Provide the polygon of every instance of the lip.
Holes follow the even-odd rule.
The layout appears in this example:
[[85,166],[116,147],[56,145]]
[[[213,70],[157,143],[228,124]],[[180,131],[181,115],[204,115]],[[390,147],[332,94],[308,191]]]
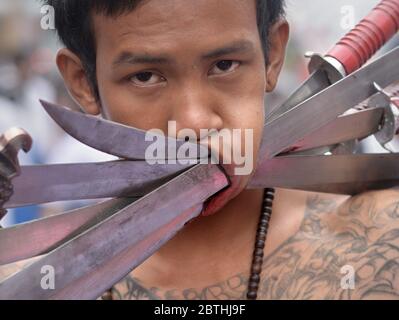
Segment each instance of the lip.
[[230,183],[228,187],[215,195],[206,202],[205,201],[203,212],[202,210],[201,216],[209,216],[214,214],[221,209],[231,200],[240,194],[245,188],[249,180],[248,176],[241,176],[231,175],[227,172],[234,170],[230,164],[230,168],[226,170],[226,166],[221,166],[224,170],[225,173],[228,178]]
[[238,165],[233,163],[231,164],[223,164],[223,153],[220,147],[218,150],[213,149],[209,141],[211,136],[219,132],[216,130],[210,132],[210,134],[199,141],[199,145],[200,144],[208,148],[208,154],[210,154],[212,159],[216,159],[215,152],[219,157],[219,165],[223,170],[225,174],[228,178],[230,183],[228,187],[215,195],[206,202],[205,201],[203,212],[202,210],[201,216],[209,216],[214,214],[222,208],[231,200],[240,194],[245,188],[249,181],[250,175],[235,175],[235,169]]

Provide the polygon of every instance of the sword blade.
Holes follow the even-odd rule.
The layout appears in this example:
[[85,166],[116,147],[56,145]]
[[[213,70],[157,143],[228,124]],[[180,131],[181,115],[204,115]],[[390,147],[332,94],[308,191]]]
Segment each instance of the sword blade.
[[247,188],[257,188],[276,187],[342,194],[355,194],[372,189],[390,188],[395,185],[399,185],[399,154],[349,154],[351,155],[309,156],[286,156],[278,157],[262,162],[256,171]]
[[[160,158],[177,159],[177,152],[183,145],[196,151],[192,159],[208,158],[208,149],[198,144],[194,144],[181,140],[177,140],[162,135],[158,135],[138,129],[79,112],[73,111],[65,107],[59,106],[42,100],[41,103],[47,112],[58,125],[71,136],[85,144],[103,152],[123,158],[133,160],[159,160],[158,156],[148,152],[155,143],[159,146],[162,146],[165,155]],[[190,154],[184,158],[189,159]]]
[[30,222],[5,229],[0,229],[0,265],[3,265],[45,254],[66,242],[75,236],[98,223],[135,201],[135,199],[113,199],[94,205]]
[[[276,187],[301,190],[323,192],[347,194],[354,194],[371,189],[389,188],[399,183],[399,155],[393,154],[373,155],[316,156],[282,156],[266,161],[257,170],[249,184],[248,188],[255,188]],[[125,201],[134,201],[134,199],[126,200],[112,200],[93,206],[35,221],[0,231],[0,264],[5,264],[47,253],[51,249],[69,240],[77,231],[82,232],[92,226],[94,222],[98,222],[121,208]],[[19,245],[25,239],[29,239],[23,247]]]
[[290,189],[293,189],[314,192],[347,195],[355,195],[372,190],[383,190],[399,186],[399,179],[388,179],[381,181],[373,181],[368,183],[364,182],[354,182],[330,184],[314,185],[307,185],[305,188],[301,187],[294,187]]
[[[198,165],[171,181],[78,236],[18,273],[0,283],[0,299],[95,299],[117,282],[157,250],[168,240],[172,237],[190,220],[200,213],[206,200],[229,185],[227,178],[217,165]],[[55,274],[55,290],[44,290],[40,287],[42,276],[41,271],[43,266],[51,266]]]
[[340,116],[335,120],[308,135],[294,144],[295,145],[286,151],[302,151],[316,148],[324,146],[329,146],[352,140],[361,140],[377,132],[379,129],[383,119],[384,112],[384,108],[374,108],[360,111],[351,114]]
[[68,200],[95,199],[99,199],[115,197],[134,197],[139,198],[193,165],[176,164],[160,165],[152,165],[148,164],[144,161],[112,161],[112,162],[32,166],[21,167],[21,174],[13,180],[14,193],[10,200],[5,204],[5,208],[12,208],[29,205]]
[[280,106],[276,108],[267,116],[266,123],[270,123],[281,115],[322,90],[332,85],[325,71],[320,69],[312,73],[310,77],[295,91],[291,94],[287,100]]
[[[14,194],[6,204],[4,208],[12,208],[30,205],[69,200],[94,199],[100,199],[116,197],[132,197],[139,198],[190,167],[190,165],[177,164],[159,165],[150,165],[143,161],[114,161],[102,163],[68,164],[57,165],[29,166],[21,167],[21,175],[13,179]],[[383,108],[364,110],[356,113],[339,117],[334,121],[302,139],[295,144],[294,151],[300,151],[335,144],[353,139],[361,139],[377,131],[383,114]]]
[[384,88],[399,78],[399,68],[393,64],[399,60],[399,47],[393,50],[370,64],[364,67],[312,97],[278,117],[273,121],[265,125],[259,161],[273,157],[293,145],[301,139],[332,121],[349,109],[377,93],[373,83],[377,82]]

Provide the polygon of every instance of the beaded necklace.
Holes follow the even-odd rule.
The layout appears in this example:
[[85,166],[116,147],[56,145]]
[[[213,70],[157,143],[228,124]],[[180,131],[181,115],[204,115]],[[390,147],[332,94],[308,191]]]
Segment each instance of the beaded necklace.
[[251,272],[248,283],[247,298],[249,300],[256,300],[259,287],[260,279],[260,275],[262,270],[262,266],[264,254],[264,250],[266,239],[268,229],[272,211],[272,206],[274,198],[275,189],[269,188],[265,188],[264,193],[262,207],[256,235],[255,243],[252,262],[251,268]]

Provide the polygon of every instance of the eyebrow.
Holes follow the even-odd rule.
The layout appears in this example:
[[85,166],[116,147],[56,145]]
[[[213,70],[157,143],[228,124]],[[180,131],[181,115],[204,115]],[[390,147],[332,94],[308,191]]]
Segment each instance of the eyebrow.
[[170,64],[173,60],[169,58],[164,56],[154,56],[147,54],[135,54],[131,52],[122,52],[115,60],[112,65],[116,66],[122,64]]
[[[132,52],[124,51],[116,58],[112,65],[116,66],[122,64],[158,64],[160,65],[171,64],[175,62],[175,60],[167,56],[159,55],[161,56],[156,56],[148,54],[136,54]],[[211,51],[201,56],[201,60],[206,60],[215,59],[222,56],[235,53],[240,53],[244,52],[253,51],[254,47],[253,43],[247,40],[241,40],[232,43],[228,45]]]
[[202,56],[202,59],[207,60],[211,59],[215,59],[222,56],[235,53],[241,53],[250,51],[254,51],[254,47],[253,43],[247,40],[241,40],[232,43],[227,46],[220,48],[214,50]]

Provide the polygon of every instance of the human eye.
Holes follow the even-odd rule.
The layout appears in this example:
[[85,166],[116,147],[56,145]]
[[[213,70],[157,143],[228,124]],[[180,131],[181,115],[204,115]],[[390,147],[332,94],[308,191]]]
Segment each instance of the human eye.
[[155,73],[150,71],[145,71],[147,72],[140,72],[133,75],[129,77],[129,80],[135,85],[141,87],[148,87],[157,85],[166,81],[167,80],[163,77]]
[[210,75],[220,75],[229,73],[234,71],[240,66],[240,62],[239,61],[229,60],[222,60],[218,62],[211,68]]

